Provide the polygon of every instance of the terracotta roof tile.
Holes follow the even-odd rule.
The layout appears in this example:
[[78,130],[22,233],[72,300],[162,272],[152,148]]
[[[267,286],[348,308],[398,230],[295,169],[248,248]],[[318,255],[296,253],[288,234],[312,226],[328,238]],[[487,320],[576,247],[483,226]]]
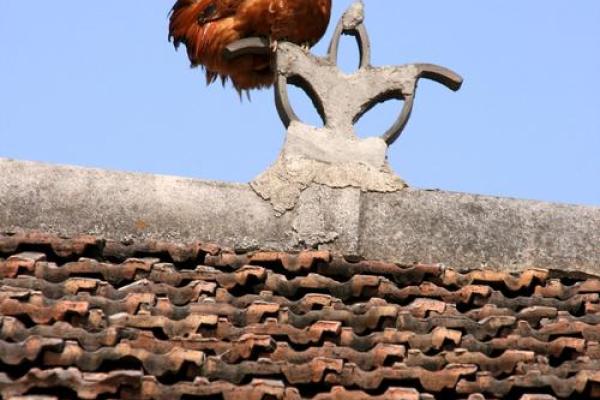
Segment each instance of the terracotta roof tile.
[[37,233],[0,235],[0,397],[17,400],[92,399],[168,399],[221,397],[225,399],[385,399],[430,400],[438,398],[469,400],[496,399],[547,400],[569,398],[600,398],[600,280],[593,277],[563,279],[552,271],[533,269],[517,274],[493,271],[457,271],[442,265],[403,265],[349,259],[323,250],[292,253],[254,251],[241,253],[203,243],[182,244],[161,242],[112,242],[88,236],[65,238]]

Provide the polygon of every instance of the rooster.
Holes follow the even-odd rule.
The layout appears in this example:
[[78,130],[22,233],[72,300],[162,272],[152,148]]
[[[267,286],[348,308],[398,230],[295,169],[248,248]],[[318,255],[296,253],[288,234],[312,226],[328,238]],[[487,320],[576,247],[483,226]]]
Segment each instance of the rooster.
[[226,47],[236,41],[250,37],[263,37],[269,39],[274,50],[278,41],[289,41],[308,48],[314,45],[325,33],[331,15],[331,0],[177,0],[170,13],[169,36],[177,49],[181,43],[185,44],[192,67],[203,66],[206,71],[207,85],[220,78],[225,82],[229,78],[238,92],[270,86],[275,78],[272,69],[272,50],[266,54],[247,54],[231,59],[226,59],[223,54]]

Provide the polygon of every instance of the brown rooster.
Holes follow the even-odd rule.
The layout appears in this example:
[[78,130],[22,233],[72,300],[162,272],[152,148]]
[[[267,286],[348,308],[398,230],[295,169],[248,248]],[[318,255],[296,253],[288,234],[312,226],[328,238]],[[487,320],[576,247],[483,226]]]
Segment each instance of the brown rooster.
[[229,60],[224,58],[224,48],[238,40],[249,37],[266,37],[273,43],[284,40],[305,46],[312,46],[322,37],[326,30],[331,12],[331,0],[177,0],[170,14],[169,39],[173,41],[176,48],[182,43],[186,45],[189,58],[193,67],[200,65],[206,69],[207,83],[212,83],[218,77],[224,80],[230,78],[235,88],[239,91],[270,86],[274,77],[271,68],[271,55],[245,55]]

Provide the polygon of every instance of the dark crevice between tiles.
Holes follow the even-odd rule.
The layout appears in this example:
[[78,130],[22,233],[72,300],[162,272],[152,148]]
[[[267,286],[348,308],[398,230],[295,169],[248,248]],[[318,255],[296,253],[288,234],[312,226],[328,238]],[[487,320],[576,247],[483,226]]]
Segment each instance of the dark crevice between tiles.
[[[180,400],[224,400],[224,396],[221,394],[199,395],[198,395],[185,394],[180,397]],[[266,400],[265,396],[263,398],[259,400]]]
[[559,356],[554,356],[550,355],[548,356],[549,364],[551,367],[555,368],[559,367],[565,363],[565,362],[578,360],[576,359],[584,355],[572,348],[564,347]]
[[6,364],[0,358],[0,373],[6,374],[13,382],[23,377],[28,374],[32,368],[38,368],[43,365],[43,351],[40,351],[36,358],[32,361],[25,359],[20,363],[16,365]]
[[89,258],[99,260],[103,260],[103,245],[86,245],[81,253],[76,253],[74,252],[68,255],[58,255],[50,244],[41,244],[20,243],[14,251],[6,253],[0,252],[0,256],[7,258],[13,255],[25,252],[44,253],[48,262],[52,262],[58,265],[61,265],[70,262],[78,261],[81,258]]
[[521,288],[518,290],[512,290],[503,282],[490,282],[486,281],[474,280],[472,284],[475,285],[480,285],[489,287],[496,291],[500,292],[504,297],[508,299],[512,299],[520,297],[529,297],[533,296],[535,292],[535,288],[538,286],[542,286],[546,283],[536,278],[533,278],[530,284]]
[[24,313],[16,315],[12,315],[12,317],[22,323],[25,329],[29,329],[34,327],[38,325],[36,322],[34,322],[31,316],[25,313]]
[[[54,397],[60,400],[79,400],[81,399],[73,388],[68,388],[70,387],[56,385],[51,387],[44,388],[40,387],[34,387],[27,391],[24,395],[27,396],[43,396]],[[120,393],[124,388],[120,388],[122,389],[113,394],[107,393],[102,393],[95,397],[95,400],[111,400],[123,398]],[[137,390],[133,389],[129,389],[130,393],[132,390],[134,394]]]
[[132,356],[127,356],[112,360],[106,359],[102,361],[98,368],[94,369],[93,372],[108,373],[118,370],[142,371],[144,370],[142,362],[138,359]]
[[200,251],[198,255],[194,258],[191,258],[185,261],[176,261],[169,252],[165,251],[156,252],[146,251],[133,251],[125,257],[112,255],[105,256],[104,260],[113,263],[121,263],[131,258],[155,258],[161,260],[158,262],[173,264],[176,270],[195,270],[200,265],[204,265],[207,253]]
[[46,257],[46,261],[53,263],[59,266],[72,262],[78,261],[82,258],[86,258],[93,259],[99,262],[106,262],[119,264],[131,258],[154,258],[159,259],[161,263],[169,263],[174,265],[177,270],[195,270],[198,265],[204,265],[206,257],[208,253],[200,251],[197,256],[184,261],[177,261],[166,251],[159,251],[155,252],[149,251],[133,251],[124,255],[105,254],[103,245],[85,245],[83,252],[72,252],[67,255],[59,255],[53,248],[51,244],[41,244],[20,243],[14,251],[8,252],[0,252],[0,258],[7,258],[13,255],[25,252],[43,253]]
[[180,368],[177,372],[168,372],[161,376],[156,376],[158,382],[164,385],[174,385],[178,383],[185,382],[189,382],[194,381],[194,379],[202,375],[202,367],[195,364],[194,362],[184,361]]
[[250,261],[248,265],[257,266],[262,267],[274,273],[285,276],[289,281],[295,278],[308,276],[310,274],[315,272],[316,261],[313,261],[312,265],[308,268],[300,268],[296,271],[291,271],[285,267],[281,260],[275,261]]
[[585,273],[580,271],[564,270],[549,270],[549,279],[558,279],[565,286],[570,287],[580,283],[587,280],[594,279],[599,279],[598,275],[593,275]]
[[588,383],[584,391],[581,393],[574,392],[570,395],[568,397],[558,396],[558,394],[553,391],[551,387],[541,388],[527,388],[513,387],[506,395],[499,397],[505,400],[522,400],[523,396],[528,395],[540,395],[553,396],[559,399],[578,400],[588,400],[594,398],[598,398],[598,396],[592,396],[592,384]]
[[[55,386],[53,387],[45,388],[35,387],[29,390],[25,395],[34,396],[38,395],[41,396],[53,396],[61,400],[76,400],[80,399],[76,391],[70,388],[63,386]],[[99,399],[100,397],[95,398]]]
[[[307,343],[298,343],[291,341],[287,335],[271,335],[271,336],[275,342],[285,342],[289,347],[292,351],[301,353],[309,350],[314,347],[323,347],[325,343],[331,343],[339,346],[339,337],[331,332],[324,332],[318,341],[307,341]],[[369,351],[373,346],[370,348],[363,346],[361,349],[355,348],[355,350],[362,351]]]
[[230,289],[227,289],[228,293],[234,297],[239,298],[249,294],[254,294],[258,295],[263,290],[265,285],[264,281],[253,275],[249,275],[244,285],[239,284]]

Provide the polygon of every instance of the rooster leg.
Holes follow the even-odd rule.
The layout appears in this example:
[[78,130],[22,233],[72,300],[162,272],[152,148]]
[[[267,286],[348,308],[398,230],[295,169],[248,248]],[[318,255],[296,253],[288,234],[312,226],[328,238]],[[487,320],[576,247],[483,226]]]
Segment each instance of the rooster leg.
[[269,40],[269,46],[272,53],[276,53],[277,52],[278,44],[278,40],[271,38]]
[[[269,42],[269,46],[272,52],[274,53],[277,51],[279,40],[270,38]],[[300,47],[307,53],[308,53],[311,47],[311,43],[307,41],[300,44]],[[281,39],[282,42],[287,41],[287,40],[288,39],[285,38]]]
[[307,53],[309,53],[311,47],[311,43],[309,42],[302,42],[300,46],[303,51]]

